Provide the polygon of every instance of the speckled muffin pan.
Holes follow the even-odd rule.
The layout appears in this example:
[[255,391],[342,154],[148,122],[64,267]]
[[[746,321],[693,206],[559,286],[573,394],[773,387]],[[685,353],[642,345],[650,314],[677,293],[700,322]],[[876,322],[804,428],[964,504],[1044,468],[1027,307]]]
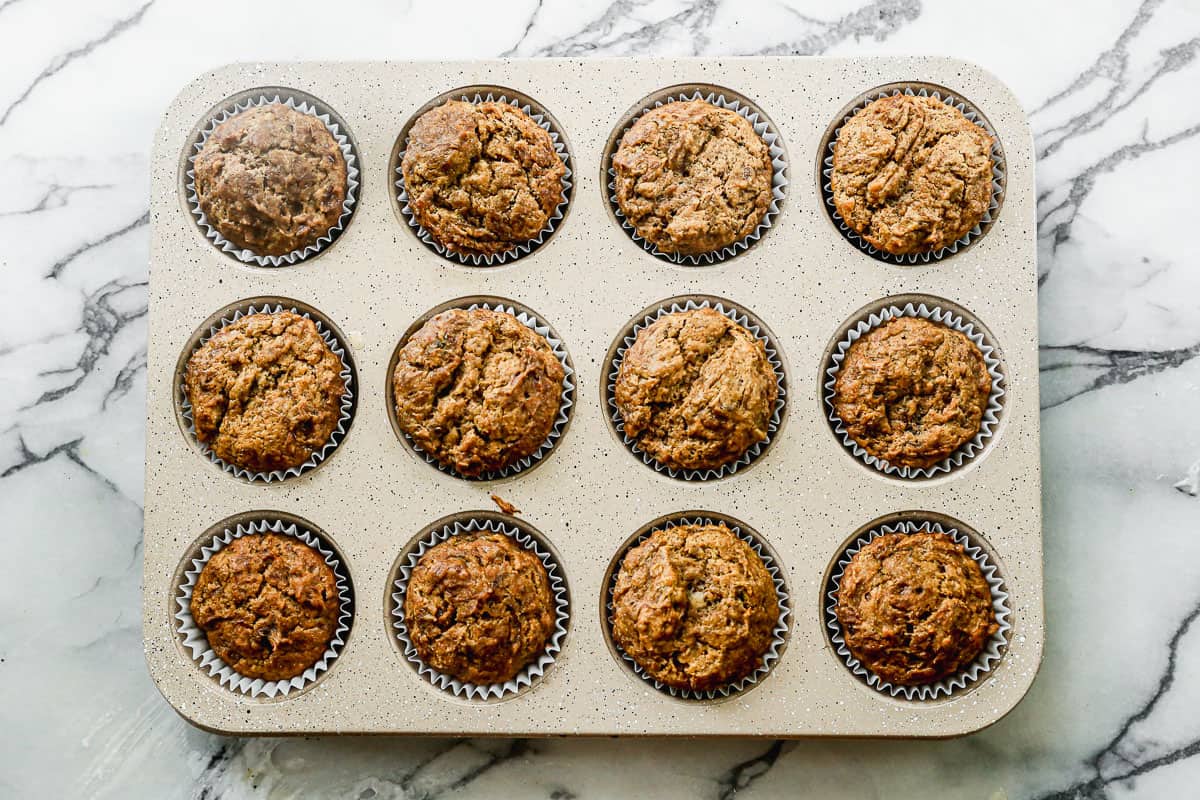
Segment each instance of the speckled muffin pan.
[[[197,78],[169,106],[155,140],[152,167],[143,616],[145,653],[151,674],[170,705],[199,728],[230,734],[620,735],[948,737],[976,731],[1002,718],[1025,695],[1037,671],[1044,645],[1038,403],[1034,158],[1030,128],[1011,90],[975,64],[940,58],[784,58],[245,64],[225,67]],[[735,518],[768,542],[789,597],[789,626],[777,660],[761,680],[728,697],[685,699],[662,692],[637,676],[607,642],[604,613],[608,569],[629,538],[656,520],[681,516]],[[399,342],[430,309],[473,302],[496,297],[551,324],[574,368],[573,406],[552,451],[536,465],[493,480],[466,480],[434,468],[396,434],[388,398],[389,364]],[[826,630],[827,586],[844,551],[865,526],[892,514],[956,519],[987,552],[1007,595],[1006,644],[986,674],[947,695],[909,699],[869,687],[840,657]],[[562,571],[571,611],[554,664],[519,691],[478,698],[442,691],[405,660],[391,617],[396,562],[437,521],[496,510],[492,493],[522,510],[516,520],[538,531]],[[984,114],[1004,149],[1004,201],[989,226],[958,252],[917,264],[886,264],[848,241],[825,210],[822,189],[826,135],[856,99],[900,81],[942,87]],[[604,403],[610,353],[635,315],[666,302],[717,297],[734,303],[771,331],[787,387],[786,406],[769,445],[748,467],[709,480],[685,481],[656,470],[623,443]],[[675,264],[652,255],[623,229],[609,202],[606,155],[616,130],[651,97],[681,85],[714,87],[745,98],[769,118],[787,166],[787,188],[766,236],[715,264]],[[830,353],[863,310],[912,297],[962,311],[985,330],[1005,375],[1002,408],[985,447],[951,471],[911,479],[872,468],[841,442],[828,419],[823,393]],[[177,402],[181,358],[222,308],[285,301],[316,310],[345,347],[355,384],[353,419],[318,467],[270,482],[245,480],[211,463],[189,434]],[[196,664],[176,624],[180,579],[203,535],[222,521],[288,513],[320,532],[353,586],[353,618],[337,658],[297,690],[271,697],[234,692]],[[394,161],[414,116],[437,97],[480,87],[537,99],[560,133],[573,172],[569,204],[547,240],[519,259],[491,266],[458,264],[429,248],[408,223],[396,201]],[[305,94],[335,116],[356,155],[359,184],[354,212],[333,241],[292,265],[258,266],[215,247],[190,212],[186,172],[197,136],[230,98],[289,90]]]

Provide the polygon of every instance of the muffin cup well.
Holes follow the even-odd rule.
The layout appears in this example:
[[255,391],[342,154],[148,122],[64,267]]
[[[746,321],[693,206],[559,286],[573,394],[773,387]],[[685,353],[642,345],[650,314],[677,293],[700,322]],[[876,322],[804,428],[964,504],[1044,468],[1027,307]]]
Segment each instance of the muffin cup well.
[[[265,267],[275,267],[294,264],[319,253],[341,234],[354,212],[359,188],[359,172],[356,148],[348,133],[332,112],[315,98],[294,90],[273,89],[229,101],[215,113],[193,144],[194,152],[187,158],[186,184],[187,200],[190,209],[205,236],[224,252],[244,263]],[[335,139],[345,159],[347,171],[346,196],[337,222],[313,244],[280,256],[258,255],[249,249],[241,248],[228,240],[210,223],[200,206],[195,186],[194,162],[208,138],[219,125],[236,115],[251,108],[276,103],[319,119]]]
[[[995,347],[974,324],[959,313],[944,308],[931,299],[931,306],[924,302],[886,305],[871,312],[852,325],[832,349],[824,370],[826,377],[823,398],[828,420],[834,432],[845,448],[866,465],[886,474],[905,479],[929,478],[941,473],[948,473],[971,461],[984,449],[996,430],[1003,407],[1001,401],[1005,394],[1005,379]],[[834,402],[837,376],[850,346],[869,331],[897,317],[918,317],[940,323],[964,334],[981,352],[992,384],[978,433],[947,458],[930,467],[895,466],[870,454],[850,436],[836,411]]]
[[[524,523],[503,520],[491,511],[464,515],[460,518],[437,526],[420,540],[402,559],[392,581],[392,607],[390,613],[398,642],[405,659],[422,677],[441,690],[458,697],[473,700],[501,699],[514,695],[533,685],[556,660],[566,636],[570,612],[570,601],[562,568],[552,553]],[[524,549],[535,554],[545,567],[554,604],[554,627],[542,653],[519,671],[515,677],[504,683],[484,685],[461,681],[432,668],[421,659],[410,639],[404,613],[404,603],[408,584],[413,570],[427,551],[454,536],[478,532],[500,533],[514,540]]]
[[[568,427],[574,407],[576,389],[575,370],[564,344],[552,328],[532,311],[512,302],[498,298],[481,298],[449,303],[438,307],[427,314],[399,342],[389,363],[385,394],[389,416],[398,437],[429,464],[445,474],[467,481],[497,481],[518,475],[537,465],[548,456]],[[396,418],[393,379],[397,355],[413,333],[436,314],[452,309],[476,310],[483,309],[508,313],[547,342],[564,370],[558,415],[547,437],[537,451],[500,470],[491,471],[478,476],[466,476],[449,466],[441,464],[433,455],[420,448],[411,437],[401,429]]]
[[[672,478],[688,481],[703,481],[727,477],[746,467],[761,457],[773,442],[781,424],[787,397],[787,379],[779,347],[764,325],[745,309],[730,301],[716,297],[694,296],[669,300],[626,328],[621,334],[608,362],[609,369],[605,386],[604,402],[608,412],[608,420],[628,450],[641,459],[643,463]],[[639,333],[665,315],[703,308],[712,308],[747,330],[764,345],[777,382],[778,392],[768,425],[767,438],[751,446],[737,459],[716,469],[679,469],[664,465],[640,448],[637,442],[626,434],[623,418],[617,406],[615,387],[625,354],[635,341]]]
[[[345,345],[335,335],[330,325],[314,312],[287,304],[251,301],[244,304],[237,304],[224,310],[221,317],[210,326],[207,334],[201,336],[181,361],[182,368],[178,372],[177,393],[180,417],[187,433],[210,461],[229,474],[253,482],[274,482],[296,477],[315,468],[325,460],[345,437],[355,410],[355,377]],[[244,317],[257,313],[278,313],[287,310],[313,321],[321,337],[341,362],[340,376],[344,382],[345,389],[340,402],[340,414],[338,422],[325,445],[313,452],[303,464],[283,470],[255,472],[223,460],[207,445],[199,440],[194,424],[193,411],[186,390],[185,378],[187,363],[191,356],[223,328]]]
[[[676,698],[694,701],[710,701],[733,696],[747,690],[763,680],[774,667],[786,646],[791,614],[789,593],[783,575],[783,568],[759,535],[743,523],[721,514],[703,511],[695,511],[667,517],[651,523],[623,546],[611,564],[603,599],[604,609],[605,635],[611,647],[633,674],[657,690]],[[773,638],[758,667],[749,674],[720,688],[702,691],[672,687],[652,677],[616,643],[612,636],[614,607],[613,597],[621,567],[630,550],[642,543],[655,532],[685,525],[723,525],[752,548],[766,568],[773,582],[779,607],[779,614],[772,632]]]
[[[940,86],[917,82],[904,82],[877,87],[861,96],[839,115],[840,119],[829,128],[819,150],[822,155],[819,185],[827,212],[840,233],[850,242],[869,255],[883,262],[901,265],[912,265],[940,260],[964,250],[976,240],[986,234],[998,216],[1005,195],[1006,173],[1004,153],[997,133],[983,114],[966,99]],[[992,137],[992,189],[989,205],[980,222],[965,235],[951,244],[934,251],[896,255],[877,249],[864,239],[841,218],[836,209],[831,182],[834,152],[838,136],[843,126],[854,116],[875,100],[900,94],[925,97],[930,96],[962,112],[967,119]]]
[[[1011,627],[1007,593],[1002,580],[984,548],[972,542],[967,535],[951,525],[943,526],[940,522],[907,520],[877,525],[858,537],[840,555],[826,586],[825,624],[836,652],[853,674],[869,686],[892,697],[927,701],[949,696],[973,686],[990,672],[1000,660],[1007,645],[1007,637]],[[841,626],[836,615],[838,589],[845,569],[854,555],[876,537],[891,533],[913,534],[924,531],[948,534],[978,564],[989,587],[998,630],[992,635],[974,661],[955,675],[927,684],[908,686],[892,684],[864,667],[851,653],[844,640]]]
[[[227,527],[212,538],[210,543],[201,547],[199,557],[191,559],[192,567],[184,572],[184,579],[178,587],[175,602],[179,609],[175,614],[177,632],[185,648],[199,667],[229,690],[255,698],[283,697],[306,688],[328,669],[344,647],[353,617],[353,597],[348,572],[335,551],[317,534],[294,522],[274,516],[268,512],[251,520]],[[196,625],[191,613],[191,598],[200,573],[215,553],[242,536],[272,532],[298,539],[319,553],[335,574],[340,606],[337,624],[332,638],[321,658],[301,674],[289,679],[272,681],[240,675],[229,666],[210,648],[205,632]]]
[[475,104],[486,102],[497,102],[507,104],[519,109],[532,118],[538,125],[549,133],[557,155],[562,161],[566,171],[561,179],[562,189],[559,201],[546,224],[535,238],[518,244],[498,254],[473,254],[451,252],[418,222],[410,206],[401,166],[408,144],[408,130],[404,132],[405,140],[394,161],[397,178],[394,183],[397,190],[396,198],[403,218],[421,241],[438,255],[463,265],[476,266],[497,266],[511,262],[529,254],[544,244],[551,236],[564,217],[573,191],[573,174],[570,155],[563,134],[549,113],[532,99],[514,96],[513,91],[495,87],[485,93],[476,91],[473,95],[455,92],[439,98],[416,115],[450,99],[457,99]]
[[[788,183],[786,154],[779,134],[762,111],[746,98],[728,89],[698,85],[685,85],[667,90],[666,94],[652,96],[646,99],[642,108],[624,121],[624,125],[610,141],[603,163],[607,176],[607,198],[612,212],[624,231],[648,252],[657,257],[672,263],[684,265],[710,265],[724,261],[746,250],[759,240],[773,224],[781,209]],[[613,160],[623,138],[636,121],[647,112],[670,103],[691,100],[704,100],[719,107],[733,111],[750,122],[756,132],[767,145],[772,163],[772,202],[753,232],[740,240],[717,250],[695,255],[666,252],[639,235],[620,209],[616,194],[616,173]]]

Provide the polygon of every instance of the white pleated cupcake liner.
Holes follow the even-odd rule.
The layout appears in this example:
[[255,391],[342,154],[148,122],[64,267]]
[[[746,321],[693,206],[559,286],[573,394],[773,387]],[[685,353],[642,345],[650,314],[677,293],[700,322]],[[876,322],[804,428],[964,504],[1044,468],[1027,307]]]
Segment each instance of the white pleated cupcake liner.
[[529,312],[517,309],[502,302],[480,302],[460,307],[466,310],[484,309],[508,313],[547,342],[563,368],[564,373],[558,414],[550,432],[537,451],[500,470],[489,471],[479,476],[466,476],[449,466],[441,464],[433,455],[419,447],[409,434],[403,433],[405,442],[428,463],[448,475],[468,481],[498,481],[517,475],[538,463],[550,453],[567,426],[575,400],[575,373],[562,340],[554,336],[549,326]]
[[[344,229],[354,211],[359,187],[358,159],[354,144],[329,113],[322,113],[313,99],[299,92],[284,94],[263,95],[227,106],[211,119],[193,146],[195,152],[189,156],[186,187],[188,204],[198,224],[215,246],[243,262],[263,267],[275,267],[294,264],[318,253],[333,241]],[[318,119],[335,139],[343,155],[347,170],[346,196],[337,223],[314,243],[280,256],[259,255],[248,249],[239,247],[225,238],[209,221],[200,206],[195,186],[194,163],[208,138],[219,125],[236,115],[251,108],[273,103],[280,104]]]
[[256,472],[230,463],[217,456],[210,446],[200,441],[195,428],[193,411],[186,389],[186,369],[181,373],[178,388],[181,415],[188,433],[212,463],[233,476],[254,482],[271,482],[296,477],[318,466],[339,444],[346,435],[354,410],[354,388],[353,371],[349,363],[345,347],[319,318],[293,307],[289,308],[281,304],[256,306],[252,303],[243,308],[238,308],[211,327],[207,335],[201,337],[193,350],[193,354],[222,329],[244,317],[259,313],[278,313],[288,310],[312,321],[326,344],[341,362],[340,376],[346,387],[340,402],[340,416],[337,424],[327,441],[319,450],[315,450],[303,464],[283,470]]
[[[327,671],[344,646],[353,616],[353,600],[348,575],[335,552],[317,535],[295,524],[273,517],[268,513],[257,521],[228,528],[213,538],[210,544],[203,546],[199,557],[192,559],[192,568],[185,572],[184,581],[177,589],[176,603],[179,609],[175,614],[178,634],[183,638],[183,644],[199,667],[229,690],[255,698],[285,697],[306,687]],[[241,675],[223,661],[210,647],[205,632],[196,625],[191,612],[191,599],[200,573],[215,553],[242,536],[264,534],[269,532],[290,536],[318,551],[335,574],[340,606],[337,624],[332,638],[321,658],[299,675],[289,679],[270,681]]]
[[[914,84],[905,89],[895,88],[870,93],[847,113],[830,137],[822,167],[821,191],[828,213],[843,236],[862,251],[884,262],[901,265],[912,265],[936,261],[956,253],[985,232],[998,215],[1005,190],[1006,175],[1004,157],[997,133],[976,108],[962,97],[947,93],[938,88]],[[992,190],[988,207],[979,223],[955,242],[934,251],[896,255],[878,249],[864,239],[839,216],[834,200],[831,180],[834,153],[838,136],[843,126],[854,116],[875,100],[900,94],[934,98],[962,112],[967,119],[992,137]]]
[[[626,546],[619,562],[611,574],[605,596],[605,617],[609,630],[609,637],[622,659],[635,675],[659,691],[684,700],[714,700],[739,694],[760,682],[775,667],[785,646],[791,612],[790,597],[782,573],[782,567],[770,556],[757,536],[745,530],[736,522],[722,516],[708,516],[701,513],[700,517],[683,515],[666,521],[648,530]],[[612,639],[614,607],[614,593],[621,566],[629,552],[656,532],[686,525],[722,525],[751,547],[767,569],[774,585],[779,611],[769,648],[762,656],[760,664],[749,674],[720,688],[707,690],[682,689],[670,686],[652,677]]]
[[[711,265],[732,257],[747,249],[764,235],[780,212],[781,204],[785,197],[788,183],[786,158],[779,133],[769,125],[764,116],[745,99],[729,92],[729,97],[722,93],[695,88],[670,95],[639,111],[616,139],[610,152],[606,154],[608,198],[612,211],[628,235],[648,252],[657,257],[676,264],[691,265]],[[772,162],[772,201],[753,232],[739,240],[718,250],[695,255],[688,255],[663,251],[640,235],[621,210],[616,195],[616,171],[612,161],[626,133],[641,116],[666,104],[692,100],[704,100],[719,107],[733,111],[750,122],[756,132],[767,145]]]
[[[906,521],[893,524],[885,524],[870,530],[843,551],[830,578],[826,593],[825,622],[835,649],[851,672],[869,686],[890,696],[912,700],[932,700],[950,695],[974,685],[992,671],[1003,655],[1011,625],[1010,621],[1009,596],[1004,590],[1003,582],[983,547],[973,544],[967,535],[952,527],[944,528],[940,523]],[[928,684],[905,686],[894,684],[869,671],[850,651],[845,642],[841,626],[836,616],[838,588],[845,569],[854,555],[876,537],[892,533],[912,534],[925,531],[948,534],[978,564],[989,587],[998,628],[972,663],[954,675]]]
[[[669,477],[689,481],[703,481],[730,476],[758,459],[770,445],[782,422],[782,416],[787,397],[786,377],[777,345],[760,326],[752,321],[745,311],[729,302],[716,299],[698,298],[661,307],[638,323],[627,333],[610,364],[605,400],[610,418],[624,445],[647,465]],[[615,387],[625,354],[634,343],[639,333],[665,315],[703,308],[712,308],[748,331],[763,344],[776,378],[778,392],[768,425],[767,438],[751,446],[737,459],[716,469],[680,469],[664,465],[642,449],[634,439],[627,435],[623,418],[617,406]]]
[[496,266],[508,263],[527,255],[544,243],[563,218],[570,199],[573,181],[569,154],[562,134],[551,122],[544,109],[497,91],[484,94],[476,93],[472,98],[464,94],[457,99],[470,103],[497,102],[510,105],[522,111],[549,133],[557,155],[561,160],[566,170],[561,180],[562,188],[560,199],[546,224],[535,238],[515,245],[509,249],[497,254],[460,253],[449,250],[418,222],[411,208],[401,166],[408,144],[407,138],[404,147],[397,155],[395,171],[398,177],[394,183],[398,191],[397,198],[404,218],[420,240],[440,256],[464,265],[477,266]]
[[[940,473],[947,473],[968,462],[983,450],[998,424],[1005,392],[1005,379],[993,346],[973,324],[957,314],[935,305],[931,308],[924,303],[915,305],[911,302],[902,306],[890,305],[873,312],[852,327],[834,349],[826,373],[824,400],[829,422],[847,450],[869,466],[887,474],[907,479],[932,477]],[[895,466],[870,454],[851,437],[836,411],[834,399],[838,372],[851,345],[872,329],[898,317],[918,317],[942,324],[965,335],[980,351],[991,379],[991,388],[978,433],[948,457],[930,467]]]
[[[500,520],[480,516],[466,522],[454,521],[434,531],[421,540],[400,566],[399,573],[393,584],[393,626],[406,660],[432,685],[455,696],[476,700],[497,699],[515,694],[532,685],[556,660],[567,632],[567,625],[570,615],[570,606],[566,584],[561,567],[550,552],[532,535],[519,527]],[[499,533],[511,538],[524,549],[536,555],[546,569],[554,605],[554,628],[542,653],[507,682],[495,684],[477,684],[461,681],[435,669],[422,660],[410,638],[404,612],[404,604],[408,583],[415,567],[429,550],[455,536],[471,533]]]

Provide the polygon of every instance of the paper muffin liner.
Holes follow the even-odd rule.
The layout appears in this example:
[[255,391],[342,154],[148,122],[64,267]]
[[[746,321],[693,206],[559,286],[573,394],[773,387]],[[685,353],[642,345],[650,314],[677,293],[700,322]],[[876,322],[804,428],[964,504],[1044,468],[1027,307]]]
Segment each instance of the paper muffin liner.
[[[829,422],[847,450],[867,465],[887,474],[907,479],[926,478],[961,467],[983,450],[998,424],[1002,408],[1001,399],[1005,395],[1004,376],[993,346],[973,324],[958,314],[935,305],[929,307],[924,303],[914,304],[910,302],[902,306],[890,305],[873,312],[850,328],[834,349],[826,370],[824,400]],[[987,404],[977,434],[945,459],[930,467],[895,466],[870,454],[850,436],[836,411],[834,399],[837,375],[851,345],[869,331],[897,317],[917,317],[937,322],[962,333],[980,350],[992,383]]]
[[[434,456],[420,447],[406,431],[402,433],[405,443],[428,463],[444,473],[463,480],[474,481],[492,481],[501,480],[520,474],[538,463],[550,453],[564,432],[569,421],[575,400],[576,387],[574,370],[562,340],[555,336],[549,325],[526,310],[522,310],[503,302],[478,302],[458,307],[468,311],[483,309],[508,313],[547,342],[564,370],[558,415],[546,439],[533,454],[522,458],[501,470],[490,471],[478,476],[465,476],[450,466],[441,464]],[[395,417],[394,401],[388,411]],[[391,383],[393,376],[389,372],[387,379]],[[405,345],[407,338],[399,345]]]
[[[822,165],[820,188],[826,208],[832,220],[845,238],[864,252],[881,261],[901,265],[911,265],[936,261],[956,253],[987,232],[998,215],[1005,191],[1006,174],[1004,156],[998,135],[982,114],[968,101],[938,87],[910,84],[903,88],[893,87],[870,92],[847,113],[830,135]],[[960,111],[970,121],[992,137],[992,189],[989,204],[982,219],[965,235],[949,245],[934,251],[896,255],[878,249],[864,239],[840,217],[835,206],[831,181],[833,166],[833,156],[838,136],[843,126],[854,116],[875,100],[900,94],[934,98]]]
[[[630,119],[605,156],[608,177],[608,200],[613,213],[626,233],[652,255],[675,264],[692,265],[710,265],[724,261],[747,249],[761,238],[772,225],[780,211],[788,183],[786,156],[779,133],[770,125],[765,116],[746,99],[731,92],[705,91],[698,87],[669,95],[643,108]],[[772,163],[772,201],[753,232],[735,242],[720,249],[695,255],[688,255],[663,251],[640,235],[621,211],[616,194],[616,173],[613,160],[625,135],[641,116],[666,104],[692,100],[704,100],[719,107],[733,111],[750,122],[756,132],[767,145]]]
[[[943,527],[940,523],[925,521],[905,521],[892,524],[884,524],[869,530],[843,551],[830,577],[826,592],[825,621],[835,650],[853,674],[877,691],[909,700],[932,700],[955,693],[975,684],[992,670],[1002,657],[1011,627],[1007,593],[1002,580],[983,547],[973,544],[968,536],[953,527]],[[851,559],[867,544],[878,536],[891,533],[913,534],[924,531],[947,534],[978,564],[989,587],[998,630],[992,635],[974,661],[955,675],[927,684],[908,686],[892,684],[866,668],[850,651],[845,642],[840,624],[836,616],[837,596],[842,576]]]
[[[189,156],[186,177],[187,202],[198,224],[214,245],[244,263],[265,267],[275,267],[294,264],[318,253],[333,241],[344,229],[355,209],[359,184],[358,160],[355,145],[330,113],[322,113],[313,100],[299,92],[266,94],[231,104],[221,109],[208,123],[193,146],[194,152]],[[200,206],[195,186],[194,163],[208,138],[219,125],[236,115],[251,108],[274,103],[280,104],[318,119],[335,139],[344,157],[347,170],[346,196],[337,222],[314,243],[286,254],[276,256],[255,254],[252,250],[239,247],[225,238],[209,221]]]
[[[787,397],[787,380],[778,346],[759,324],[751,320],[746,311],[728,301],[704,298],[697,298],[674,302],[659,308],[634,325],[624,337],[609,365],[605,398],[610,420],[625,446],[648,466],[672,478],[688,481],[704,481],[729,476],[757,460],[771,444],[781,424]],[[626,434],[624,420],[617,406],[615,387],[625,354],[634,343],[639,333],[665,315],[703,308],[712,308],[748,331],[763,344],[775,375],[778,392],[768,425],[767,438],[751,446],[737,459],[716,469],[678,469],[663,464],[642,449],[635,440]]]
[[[176,603],[179,609],[175,614],[177,632],[183,639],[183,644],[199,667],[229,690],[255,698],[282,697],[305,688],[327,670],[343,649],[353,616],[353,601],[348,574],[336,553],[318,536],[302,527],[266,514],[255,522],[226,528],[201,549],[200,557],[192,559],[192,568],[185,572],[183,582],[177,588]],[[241,675],[223,661],[210,647],[205,632],[196,625],[191,613],[191,601],[196,582],[201,572],[213,555],[234,540],[246,535],[261,534],[273,532],[298,539],[319,553],[335,574],[340,606],[337,624],[330,642],[321,658],[301,674],[290,679],[271,681]]]
[[[781,567],[767,551],[760,539],[733,520],[719,515],[710,516],[702,512],[696,516],[682,515],[654,526],[626,545],[611,573],[605,593],[605,620],[610,641],[625,663],[636,676],[657,690],[674,697],[686,700],[712,700],[729,697],[742,692],[757,684],[775,667],[785,646],[791,612],[789,595]],[[682,689],[670,686],[649,675],[640,664],[625,652],[612,637],[614,606],[613,597],[621,567],[628,553],[656,532],[684,525],[722,525],[751,547],[767,569],[773,582],[780,611],[772,635],[772,642],[755,670],[741,678],[717,689],[703,690]]]
[[210,446],[200,441],[195,428],[193,410],[186,389],[186,366],[179,376],[178,391],[181,415],[186,431],[208,459],[230,475],[254,482],[260,481],[268,483],[298,476],[318,466],[340,443],[348,431],[354,408],[354,374],[346,354],[346,348],[320,318],[294,307],[288,307],[282,304],[264,304],[260,307],[250,304],[243,309],[237,308],[210,327],[208,334],[201,337],[192,352],[196,352],[223,328],[244,317],[259,313],[278,313],[288,310],[312,321],[326,344],[341,362],[340,376],[346,386],[340,402],[340,414],[338,422],[327,441],[319,450],[315,450],[303,464],[283,470],[257,472],[232,464],[217,456]]
[[404,149],[397,153],[395,171],[398,176],[394,183],[398,191],[397,198],[402,214],[419,239],[440,256],[464,265],[477,266],[496,266],[508,263],[529,254],[543,244],[549,238],[565,215],[573,186],[573,176],[569,154],[561,131],[556,128],[543,108],[497,91],[483,94],[477,92],[473,96],[461,95],[457,99],[477,105],[484,102],[497,102],[510,105],[522,111],[549,133],[557,155],[561,159],[566,170],[561,180],[562,188],[560,199],[546,224],[535,238],[515,245],[511,248],[498,254],[453,253],[419,223],[410,205],[401,166],[408,146],[407,137]]
[[[534,536],[517,526],[483,516],[470,518],[467,522],[453,521],[430,533],[420,541],[399,567],[399,575],[393,582],[393,626],[405,658],[421,676],[438,688],[458,697],[477,700],[497,699],[515,694],[532,685],[556,660],[567,632],[567,625],[570,615],[570,604],[562,569],[551,553]],[[477,684],[461,681],[435,669],[421,659],[410,638],[404,614],[404,604],[407,588],[412,572],[427,551],[452,537],[469,533],[500,533],[514,540],[524,549],[536,555],[546,569],[554,605],[554,627],[542,653],[507,682],[494,684]]]

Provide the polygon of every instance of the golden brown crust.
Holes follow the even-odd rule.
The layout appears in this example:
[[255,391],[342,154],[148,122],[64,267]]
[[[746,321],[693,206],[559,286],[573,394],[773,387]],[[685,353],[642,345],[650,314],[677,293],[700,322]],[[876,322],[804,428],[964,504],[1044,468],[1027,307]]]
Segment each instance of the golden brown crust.
[[836,615],[849,651],[869,670],[890,683],[907,686],[930,683],[955,674],[974,661],[997,628],[990,590],[978,564],[947,534],[926,531],[912,534],[895,533],[878,536],[856,553],[846,567],[837,592]]
[[522,110],[506,103],[451,100],[422,114],[411,128],[401,166],[410,207],[419,224],[452,253],[495,255],[536,238],[544,229],[562,199],[565,165],[555,150],[551,135]]
[[500,684],[512,679],[545,650],[554,628],[553,604],[547,572],[540,558],[500,532],[456,535],[428,550],[413,569],[405,594],[404,613],[410,639],[422,661],[436,670],[462,681],[479,685]]
[[841,419],[849,436],[868,453],[893,465],[925,469],[945,459],[978,434],[993,384],[980,349],[962,333],[944,325],[915,317],[896,317],[866,333],[851,345],[836,376],[833,402],[835,414]]
[[191,601],[191,613],[197,625],[205,632],[210,648],[228,665],[242,676],[273,681],[297,677],[322,658],[336,631],[340,603],[335,574],[318,551],[290,536],[269,533],[245,535],[230,542],[210,558],[198,576]]
[[626,554],[619,569],[613,593],[612,635],[614,642],[652,677],[671,687],[703,691],[719,688],[749,675],[761,665],[763,656],[769,648],[780,612],[777,593],[770,575],[759,556],[729,529],[720,524],[679,526],[656,531]]
[[507,312],[478,309],[450,309],[427,321],[400,349],[393,377],[398,426],[441,464],[472,478],[505,468],[538,451],[551,432],[560,410],[564,368],[547,341]]
[[216,127],[194,160],[195,188],[200,207],[211,225],[233,244],[259,255],[280,256],[313,244],[338,223],[347,194],[347,164],[337,141],[319,119],[278,103],[270,103],[240,112]]
[[954,243],[981,221],[989,205],[992,191],[992,137],[956,109],[932,97],[894,95],[874,100],[842,126],[835,144],[831,185],[837,214],[872,246],[894,255],[930,252]]
[[346,390],[341,361],[330,349],[311,320],[290,311],[247,315],[221,329],[189,357],[184,377],[185,388],[192,410],[197,438],[226,462],[258,473],[300,466],[328,442],[341,417],[341,400]]
[[642,330],[624,356],[614,386],[615,401],[627,434],[645,452],[667,467],[687,469],[716,469],[741,457],[750,446],[765,440],[778,393],[777,379],[763,344],[748,330],[711,308],[666,314]]

